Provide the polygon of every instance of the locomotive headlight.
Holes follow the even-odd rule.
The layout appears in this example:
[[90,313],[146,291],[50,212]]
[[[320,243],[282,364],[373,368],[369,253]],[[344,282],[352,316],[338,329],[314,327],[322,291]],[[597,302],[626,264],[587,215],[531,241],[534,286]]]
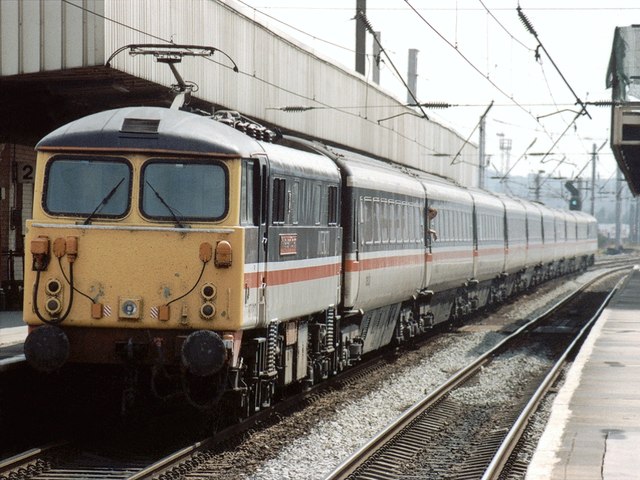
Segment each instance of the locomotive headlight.
[[45,309],[49,315],[54,316],[58,315],[62,310],[62,303],[57,297],[51,297],[46,300],[45,305]]
[[210,300],[214,298],[216,296],[217,290],[214,284],[208,283],[204,285],[203,285],[201,289],[201,294],[205,300]]
[[203,318],[207,320],[208,320],[214,317],[216,312],[216,309],[214,304],[210,302],[205,302],[201,307],[200,309],[200,313]]
[[119,298],[119,317],[126,319],[139,319],[141,314],[141,299],[137,298]]
[[56,296],[60,294],[62,290],[62,286],[61,282],[57,279],[51,279],[46,283],[45,288],[45,290],[48,295]]

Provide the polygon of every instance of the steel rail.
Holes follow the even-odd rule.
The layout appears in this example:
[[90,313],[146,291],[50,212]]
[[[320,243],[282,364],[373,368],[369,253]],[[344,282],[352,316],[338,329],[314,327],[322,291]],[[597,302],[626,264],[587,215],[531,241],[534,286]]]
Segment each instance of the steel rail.
[[[235,425],[218,433],[216,436],[196,442],[175,452],[140,470],[127,478],[131,480],[147,478],[176,467],[182,460],[190,455],[219,443],[222,437],[229,438],[249,429],[254,424],[274,414],[286,410],[288,402],[282,402],[269,409],[250,417],[249,422]],[[502,349],[510,342],[509,338],[515,338],[524,332],[533,328],[542,320],[551,314],[555,309],[569,301],[582,290],[607,275],[630,267],[626,266],[613,269],[609,269],[565,297],[536,318],[521,327],[490,350],[453,376],[433,393],[420,402],[424,406],[431,398],[431,405],[447,394],[447,386],[461,383],[476,370]],[[59,442],[42,447],[32,449],[10,458],[0,461],[0,474],[18,468],[22,465],[37,460],[38,456],[45,454],[54,448],[68,444],[68,442]],[[342,376],[335,377],[336,382],[347,382],[350,376],[358,376],[358,371],[366,371],[367,364],[363,364],[344,372],[348,377]],[[300,397],[316,394],[327,388],[331,388],[331,381],[317,385],[312,391],[315,393],[308,392],[291,397],[291,401],[299,401]],[[407,415],[413,413],[414,417],[419,416],[417,405],[407,411]],[[377,442],[373,439],[360,450],[364,451],[371,448]],[[327,478],[343,478],[332,476]]]
[[135,474],[128,477],[128,480],[138,480],[151,478],[154,475],[160,474],[164,470],[172,467],[172,466],[196,451],[202,447],[211,443],[211,438],[203,441],[195,443],[169,455],[159,460],[155,463],[144,468]]
[[48,453],[57,448],[69,444],[65,441],[61,441],[44,445],[44,446],[33,448],[12,456],[0,461],[0,475],[11,471],[37,459],[41,455]]
[[583,342],[594,323],[595,323],[628,276],[624,276],[619,281],[607,296],[596,312],[582,328],[568,347],[551,369],[516,420],[492,459],[481,480],[497,480],[500,476],[511,455],[525,431],[531,417],[536,412],[541,401],[557,379],[569,356]]
[[489,350],[461,369],[431,393],[415,404],[398,417],[394,422],[385,428],[344,461],[327,476],[324,480],[335,480],[344,479],[355,473],[358,468],[363,465],[394,438],[400,432],[427,410],[446,396],[453,388],[462,383],[481,368],[491,358],[495,356],[524,333],[534,328],[544,320],[553,314],[556,310],[565,305],[591,285],[608,275],[630,268],[630,266],[625,266],[612,269],[604,272],[567,295],[536,317],[530,320]]

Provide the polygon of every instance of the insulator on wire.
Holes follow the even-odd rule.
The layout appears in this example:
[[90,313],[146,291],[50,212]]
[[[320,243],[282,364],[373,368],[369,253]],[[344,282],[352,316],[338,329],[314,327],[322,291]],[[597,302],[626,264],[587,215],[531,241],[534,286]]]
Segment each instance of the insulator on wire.
[[297,106],[286,106],[284,107],[280,107],[279,110],[286,112],[301,112],[311,110],[313,109],[313,107]]
[[[454,105],[444,102],[430,102],[426,103],[421,103],[420,105],[427,108],[436,109],[440,109],[449,108],[453,106]],[[414,105],[409,105],[412,106]]]
[[367,30],[368,30],[370,34],[374,35],[374,31],[373,28],[368,19],[363,11],[358,11],[356,18],[360,20],[364,25]]
[[520,6],[518,5],[517,9],[518,15],[521,21],[525,27],[533,36],[537,38],[537,33],[529,20],[522,10]]
[[618,104],[617,103],[617,102],[601,100],[601,101],[584,102],[586,103],[584,104],[591,105],[601,107],[610,107]]

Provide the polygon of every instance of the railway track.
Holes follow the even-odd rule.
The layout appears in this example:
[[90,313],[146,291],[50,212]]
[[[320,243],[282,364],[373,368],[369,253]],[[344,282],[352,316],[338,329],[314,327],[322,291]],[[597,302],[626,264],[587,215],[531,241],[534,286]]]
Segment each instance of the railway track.
[[595,264],[595,268],[599,269],[602,268],[610,268],[620,266],[625,266],[635,262],[640,262],[640,256],[636,253],[626,253],[628,254],[610,255],[601,255],[597,257]]
[[[341,375],[290,397],[240,423],[234,424],[217,432],[211,436],[162,454],[144,453],[132,454],[129,448],[117,445],[123,440],[116,437],[100,440],[95,446],[87,447],[85,441],[70,442],[61,441],[30,449],[0,462],[0,480],[84,480],[88,478],[116,480],[124,479],[133,480],[159,478],[165,480],[182,478],[186,472],[198,469],[225,450],[229,449],[251,431],[277,421],[283,416],[290,414],[329,390],[343,387],[365,376],[371,375],[394,358],[391,353],[387,356],[373,358],[346,371]],[[208,474],[224,473],[223,465]]]
[[[340,387],[362,376],[371,375],[380,363],[379,359],[347,372],[334,383],[321,384],[318,389],[295,396],[271,409],[253,417],[248,421],[219,432],[214,436],[162,454],[135,456],[109,447],[91,450],[80,444],[57,444],[46,448],[36,449],[0,463],[0,479],[23,480],[29,479],[68,478],[107,478],[119,479],[124,478],[132,479],[147,478],[176,479],[184,477],[185,473],[192,471],[204,474],[215,475],[225,473],[224,461],[219,460],[221,451],[232,449],[235,442],[256,426],[271,422],[277,422],[278,416],[288,415],[291,410],[300,409],[306,398],[322,395],[322,391]],[[493,441],[497,446],[499,438]],[[445,401],[442,408],[447,409]],[[525,326],[519,331],[526,331]]]
[[[326,479],[382,479],[411,477],[426,478],[497,479],[513,454],[530,416],[546,392],[553,384],[570,354],[576,347],[613,294],[615,289],[593,307],[594,313],[587,323],[567,318],[575,315],[575,300],[581,292],[603,277],[629,267],[609,271],[560,301],[544,313],[529,321],[491,350],[480,356],[411,408],[333,471]],[[461,401],[475,383],[482,382],[482,376],[499,376],[499,363],[517,360],[525,352],[539,350],[552,342],[556,361],[534,375],[532,381],[521,379],[504,379],[507,385],[517,384],[530,400],[516,402],[519,408],[514,408],[513,397],[497,392],[483,404],[482,400],[474,402]],[[558,325],[558,316],[566,318]],[[505,402],[496,402],[502,395]]]

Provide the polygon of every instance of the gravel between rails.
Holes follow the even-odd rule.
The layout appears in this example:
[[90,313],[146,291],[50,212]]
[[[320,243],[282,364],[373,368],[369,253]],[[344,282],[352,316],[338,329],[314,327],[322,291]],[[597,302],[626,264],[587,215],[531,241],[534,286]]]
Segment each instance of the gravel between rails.
[[[323,479],[347,457],[404,411],[481,353],[498,343],[505,336],[497,331],[503,326],[522,323],[527,318],[541,312],[555,300],[600,274],[595,270],[573,278],[552,282],[498,310],[478,319],[454,333],[437,336],[421,348],[405,353],[379,375],[363,380],[355,386],[324,394],[310,406],[284,419],[276,425],[257,431],[232,452],[223,453],[202,467],[210,473],[218,466],[227,479],[275,480],[290,479]],[[193,472],[186,477],[190,479],[204,478]],[[509,368],[522,369],[521,362],[516,362]]]

